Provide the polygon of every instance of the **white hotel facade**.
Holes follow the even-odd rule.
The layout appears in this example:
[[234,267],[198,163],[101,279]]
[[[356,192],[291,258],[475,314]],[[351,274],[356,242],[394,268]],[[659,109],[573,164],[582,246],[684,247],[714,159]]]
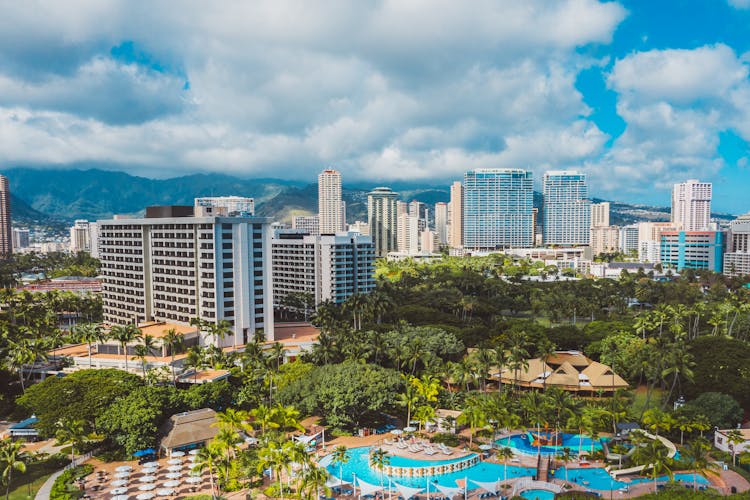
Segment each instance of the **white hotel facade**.
[[[158,321],[188,325],[191,319],[198,318],[213,323],[226,319],[232,327],[232,334],[223,339],[222,346],[246,344],[258,330],[263,331],[268,340],[273,340],[273,311],[271,255],[271,228],[269,219],[256,217],[193,216],[193,207],[148,207],[145,218],[99,220],[99,245],[103,279],[102,286],[104,320],[112,325]],[[196,207],[198,214],[203,213],[202,208]]]

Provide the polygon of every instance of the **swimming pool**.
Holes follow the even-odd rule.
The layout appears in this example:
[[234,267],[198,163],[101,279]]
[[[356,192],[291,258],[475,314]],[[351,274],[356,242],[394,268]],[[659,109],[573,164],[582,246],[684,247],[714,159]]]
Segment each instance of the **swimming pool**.
[[524,491],[520,493],[520,496],[529,500],[553,500],[555,496],[554,492],[548,490],[536,489],[530,489]]
[[[646,482],[653,482],[651,478],[636,477],[627,482],[613,479],[604,468],[595,467],[593,468],[572,468],[567,470],[567,479],[571,482],[581,484],[590,488],[598,490],[614,490],[626,487],[630,484],[636,484]],[[674,477],[676,481],[692,484],[694,474],[690,473],[675,473]],[[560,467],[554,471],[554,478],[565,480],[565,467]],[[697,474],[695,475],[697,484],[704,485],[710,483],[704,476]],[[668,476],[657,477],[657,481],[668,481]]]
[[[394,481],[405,486],[426,488],[428,482],[432,483],[436,482],[443,486],[457,487],[456,480],[462,480],[467,479],[482,482],[492,482],[505,479],[505,465],[487,462],[480,462],[475,465],[460,471],[432,476],[414,477],[390,477]],[[349,461],[342,466],[343,481],[352,481],[354,475],[371,484],[381,484],[381,475],[380,471],[369,466],[369,446],[359,448],[350,448],[348,451]],[[390,465],[402,467],[415,467],[454,463],[466,460],[465,456],[451,459],[431,460],[419,460],[390,455]],[[535,473],[535,469],[523,467],[507,465],[507,478],[532,477]],[[338,477],[340,473],[339,464],[332,461],[332,455],[326,455],[319,463],[332,475]],[[383,474],[383,484],[388,485],[389,476]],[[431,491],[436,490],[431,486]]]
[[589,436],[578,434],[562,434],[562,440],[560,446],[554,446],[550,445],[538,447],[534,445],[534,438],[530,431],[525,433],[502,438],[496,442],[500,446],[509,447],[524,455],[535,455],[539,452],[545,456],[559,454],[565,447],[569,448],[572,454],[577,455],[580,450],[590,452],[592,448],[592,441],[594,451],[602,450],[602,439],[606,440],[607,438],[593,440]]

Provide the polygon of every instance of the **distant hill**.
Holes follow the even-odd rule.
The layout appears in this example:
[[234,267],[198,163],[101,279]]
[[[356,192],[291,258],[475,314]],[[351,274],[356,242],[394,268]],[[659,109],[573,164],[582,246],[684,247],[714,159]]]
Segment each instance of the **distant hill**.
[[[11,183],[13,220],[27,224],[34,221],[47,223],[51,221],[68,223],[75,219],[95,220],[109,218],[114,214],[142,214],[145,207],[151,205],[185,204],[192,205],[194,198],[200,196],[236,195],[255,197],[257,214],[281,221],[289,221],[293,215],[312,214],[317,213],[317,185],[276,179],[244,179],[222,174],[198,174],[166,179],[152,179],[134,176],[121,172],[94,169],[84,170],[70,169],[44,170],[17,168],[3,172]],[[612,223],[621,225],[640,220],[669,220],[669,208],[634,205],[612,201]],[[404,201],[416,200],[432,205],[438,201],[449,201],[449,187],[421,186],[417,184],[395,183],[393,187]],[[342,195],[347,207],[347,220],[367,220],[367,192],[376,186],[360,183],[353,187],[344,186]],[[542,195],[534,192],[534,207],[542,208]],[[714,214],[717,218],[728,219],[734,218],[727,214]]]

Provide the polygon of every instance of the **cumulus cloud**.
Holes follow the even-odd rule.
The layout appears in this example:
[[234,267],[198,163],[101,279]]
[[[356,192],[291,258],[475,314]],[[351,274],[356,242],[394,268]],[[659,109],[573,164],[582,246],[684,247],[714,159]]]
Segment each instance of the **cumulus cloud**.
[[608,190],[628,189],[634,192],[646,185],[666,188],[677,180],[688,178],[712,178],[724,165],[717,152],[720,132],[729,129],[750,141],[750,86],[747,63],[726,45],[718,44],[687,50],[656,50],[634,53],[616,62],[608,78],[608,84],[619,93],[617,112],[627,122],[627,128],[600,160],[589,164],[595,180]]
[[[115,164],[140,172],[169,167],[190,171],[216,171],[247,175],[273,175],[308,178],[324,165],[337,165],[348,178],[417,179],[455,177],[470,167],[516,166],[534,169],[580,165],[601,155],[608,137],[587,119],[590,111],[575,87],[577,71],[591,63],[577,49],[592,44],[607,44],[627,12],[619,3],[594,0],[479,1],[474,2],[381,0],[375,2],[263,0],[256,2],[226,2],[207,10],[205,2],[149,2],[75,0],[70,2],[38,1],[33,9],[22,2],[6,3],[0,25],[0,161],[4,164],[58,165],[81,162]],[[114,56],[112,49],[131,42],[148,62]]]

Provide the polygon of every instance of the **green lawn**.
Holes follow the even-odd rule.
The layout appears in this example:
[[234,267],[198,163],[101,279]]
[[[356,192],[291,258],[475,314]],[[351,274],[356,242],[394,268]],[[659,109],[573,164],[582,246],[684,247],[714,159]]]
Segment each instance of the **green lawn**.
[[643,386],[638,388],[634,392],[634,398],[631,412],[636,416],[640,415],[645,409],[661,407],[664,396],[663,391],[659,388],[654,388],[647,408],[643,408],[646,406],[647,394],[647,389]]
[[[53,460],[34,463],[27,466],[27,470],[25,474],[20,474],[16,471],[14,471],[9,500],[26,500],[34,498],[37,491],[51,474],[64,467],[59,461]],[[3,487],[2,492],[4,497],[5,490]]]

